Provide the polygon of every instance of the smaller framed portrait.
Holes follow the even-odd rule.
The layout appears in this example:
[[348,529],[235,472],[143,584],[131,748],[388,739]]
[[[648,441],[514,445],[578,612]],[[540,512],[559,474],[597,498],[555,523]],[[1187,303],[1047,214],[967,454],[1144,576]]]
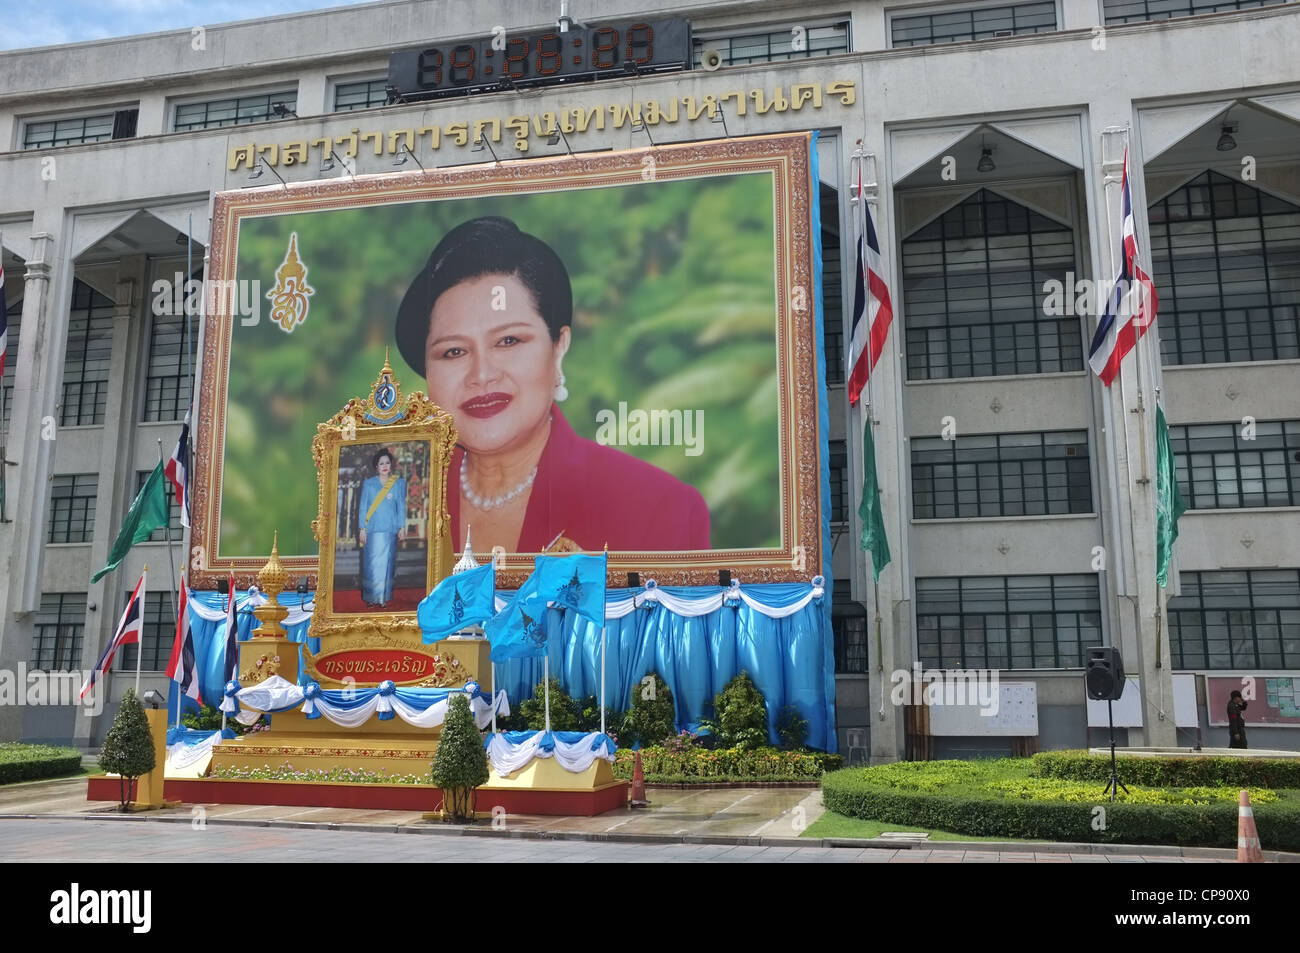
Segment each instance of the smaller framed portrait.
[[[319,482],[319,511],[313,529],[321,550],[314,635],[342,634],[362,621],[385,622],[398,628],[414,626],[418,604],[450,570],[451,550],[445,476],[457,435],[451,417],[430,404],[422,394],[412,394],[401,407],[401,390],[387,364],[366,398],[350,401],[333,419],[320,425],[313,447]],[[388,417],[393,423],[373,423],[379,417]]]

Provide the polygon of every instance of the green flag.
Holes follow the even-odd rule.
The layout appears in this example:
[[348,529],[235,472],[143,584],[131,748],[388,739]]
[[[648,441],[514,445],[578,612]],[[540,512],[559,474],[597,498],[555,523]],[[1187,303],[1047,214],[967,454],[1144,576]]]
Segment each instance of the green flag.
[[863,450],[863,464],[864,478],[859,513],[862,523],[861,549],[871,552],[873,579],[877,581],[882,570],[891,560],[880,502],[880,492],[875,463],[873,439],[871,433],[870,412],[868,407],[868,419],[864,427]]
[[1177,521],[1186,509],[1177,484],[1175,459],[1168,426],[1161,406],[1157,404],[1156,425],[1156,476],[1157,480],[1156,507],[1156,540],[1157,584],[1164,588],[1168,583],[1168,573],[1175,541],[1178,535]]
[[110,550],[107,565],[92,577],[92,584],[119,566],[132,545],[148,538],[154,530],[169,526],[169,509],[166,500],[163,479],[163,464],[159,462],[147,480],[128,511],[122,527]]

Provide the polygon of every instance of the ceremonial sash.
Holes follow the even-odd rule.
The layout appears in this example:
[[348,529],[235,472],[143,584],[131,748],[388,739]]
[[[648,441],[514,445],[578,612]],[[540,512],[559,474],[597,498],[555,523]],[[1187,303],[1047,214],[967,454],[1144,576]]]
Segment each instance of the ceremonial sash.
[[377,508],[383,501],[398,478],[395,474],[390,474],[383,486],[372,502],[363,521],[363,527],[373,515]]

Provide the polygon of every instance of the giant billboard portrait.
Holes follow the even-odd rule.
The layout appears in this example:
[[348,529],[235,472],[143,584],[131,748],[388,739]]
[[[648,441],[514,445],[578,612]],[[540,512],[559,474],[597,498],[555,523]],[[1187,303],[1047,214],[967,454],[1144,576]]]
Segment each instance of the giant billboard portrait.
[[[608,549],[612,584],[631,570],[655,576],[661,584],[715,584],[721,567],[748,581],[806,580],[823,566],[823,470],[815,259],[815,167],[810,133],[517,161],[226,192],[216,197],[203,344],[191,560],[197,578],[254,572],[265,559],[267,527],[278,528],[282,558],[292,575],[316,573],[316,478],[309,449],[317,426],[368,383],[387,355],[404,390],[422,391],[454,417],[459,437],[446,477],[452,537],[459,552],[469,530],[476,553],[498,552],[504,587],[523,578],[538,551]],[[356,484],[355,510],[339,530],[342,550],[363,557],[364,487],[402,472],[408,502],[419,466],[391,447],[391,458],[357,452],[346,458],[345,485]],[[391,490],[369,519],[384,526],[383,577],[419,560],[405,548],[421,539]],[[385,601],[389,588],[366,589],[363,564],[350,558],[334,567],[360,606]]]

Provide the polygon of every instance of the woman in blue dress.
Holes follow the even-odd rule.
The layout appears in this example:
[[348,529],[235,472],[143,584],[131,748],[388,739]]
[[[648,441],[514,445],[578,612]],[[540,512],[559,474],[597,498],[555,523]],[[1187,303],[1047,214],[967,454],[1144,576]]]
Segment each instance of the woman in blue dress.
[[406,517],[406,481],[395,474],[393,455],[385,448],[372,457],[372,466],[376,475],[363,481],[359,512],[358,536],[361,547],[361,584],[363,601],[372,607],[382,608],[393,598],[398,543],[403,540]]

